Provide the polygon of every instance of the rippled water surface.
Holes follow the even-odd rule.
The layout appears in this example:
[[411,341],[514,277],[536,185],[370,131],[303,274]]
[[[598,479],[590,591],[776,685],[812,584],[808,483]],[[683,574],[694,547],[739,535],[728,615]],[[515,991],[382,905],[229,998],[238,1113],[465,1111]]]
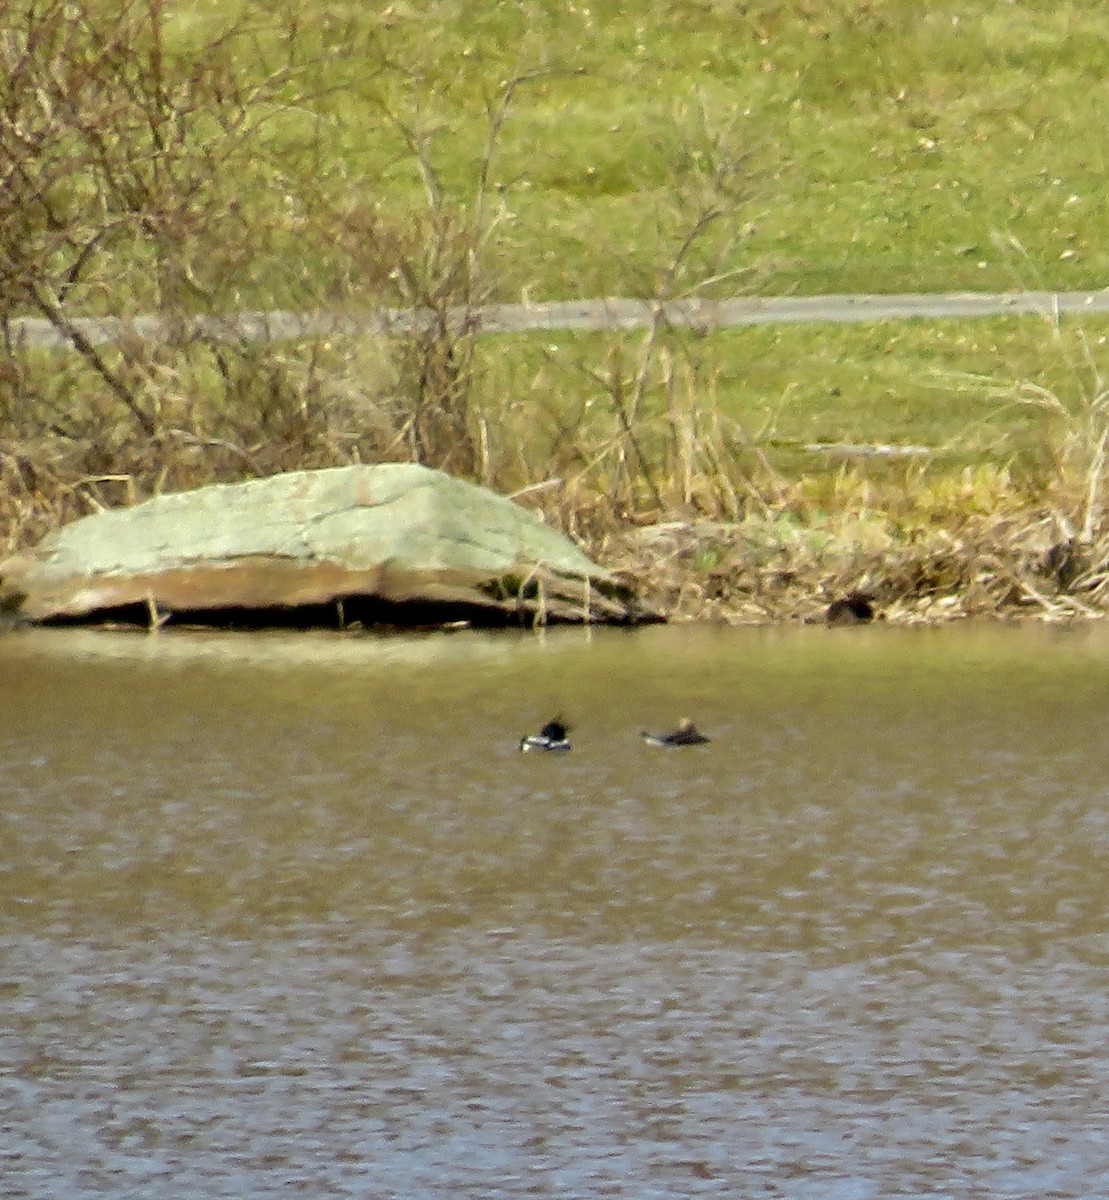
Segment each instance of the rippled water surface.
[[[0,637],[0,1192],[9,1197],[685,1197],[1104,1197],[1109,1179],[1109,961],[1104,865],[1109,861],[1109,631],[971,626],[945,630],[692,630],[371,638],[34,631]],[[518,754],[516,741],[561,709],[575,725],[570,755]],[[713,743],[677,752],[645,746],[636,734],[692,715]]]

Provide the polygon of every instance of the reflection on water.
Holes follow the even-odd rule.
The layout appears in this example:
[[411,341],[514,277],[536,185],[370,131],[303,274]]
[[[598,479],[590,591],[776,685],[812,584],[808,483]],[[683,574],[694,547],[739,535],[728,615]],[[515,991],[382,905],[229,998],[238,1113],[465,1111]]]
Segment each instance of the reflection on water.
[[[1096,1196],[1109,1173],[1106,1114],[1109,953],[1103,878],[1109,840],[1108,635],[994,627],[943,630],[676,630],[372,639],[315,636],[133,635],[40,631],[0,638],[0,1170],[9,1196],[286,1196]],[[576,724],[572,755],[518,755],[516,740],[560,709]],[[672,751],[645,746],[636,734],[685,715],[714,737],[709,747]]]

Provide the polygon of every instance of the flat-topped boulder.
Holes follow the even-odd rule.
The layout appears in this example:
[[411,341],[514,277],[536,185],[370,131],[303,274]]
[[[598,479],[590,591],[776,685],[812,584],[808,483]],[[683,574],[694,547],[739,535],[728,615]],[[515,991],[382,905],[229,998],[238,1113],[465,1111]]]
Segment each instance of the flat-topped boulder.
[[299,472],[160,496],[128,508],[105,511],[79,519],[44,539],[39,545],[0,564],[0,589],[23,617],[35,621],[91,618],[143,610],[153,618],[216,620],[219,614],[244,614],[255,624],[268,612],[278,624],[298,610],[329,609],[342,621],[387,619],[404,623],[403,608],[444,619],[632,622],[651,618],[615,578],[534,513],[491,491],[415,464],[380,464]]

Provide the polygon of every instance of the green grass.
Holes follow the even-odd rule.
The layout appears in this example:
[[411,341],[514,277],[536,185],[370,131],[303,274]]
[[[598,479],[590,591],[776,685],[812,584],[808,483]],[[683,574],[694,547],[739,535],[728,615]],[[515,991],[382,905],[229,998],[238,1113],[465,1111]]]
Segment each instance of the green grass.
[[[498,146],[493,172],[505,218],[488,250],[487,277],[502,300],[645,294],[684,230],[674,195],[695,187],[696,153],[719,130],[737,153],[750,153],[741,201],[726,219],[733,245],[723,265],[747,272],[716,290],[792,293],[1096,288],[1109,283],[1109,200],[1103,114],[1109,101],[1109,20],[1095,5],[1038,0],[920,3],[916,0],[708,0],[660,3],[445,3],[393,6],[385,19],[360,4],[331,1],[300,6],[300,52],[310,77],[331,90],[318,107],[329,131],[320,176],[346,198],[403,210],[423,204],[415,171],[382,117],[383,108],[434,131],[430,154],[448,191],[466,204],[485,137],[484,107],[505,77],[534,70],[549,72],[519,90]],[[753,330],[719,333],[697,351],[709,359],[714,395],[725,411],[788,440],[904,441],[940,448],[939,462],[1034,451],[1037,417],[944,378],[957,372],[1071,388],[1065,364],[1044,364],[1052,332],[1045,322],[1026,320]],[[499,338],[488,355],[511,358],[517,347]],[[532,358],[524,349],[518,371],[528,373]],[[705,274],[720,243],[705,250]]]
[[[291,33],[285,3],[242,6],[212,0],[171,10],[170,33],[181,55],[239,17],[249,31],[236,44],[237,68],[249,83],[280,67],[292,69],[284,109],[270,102],[264,137],[272,156],[245,185],[242,203],[258,211],[276,238],[270,262],[243,279],[242,303],[283,306],[301,299],[307,277],[323,292],[340,268],[329,237],[306,238],[293,184],[306,179],[338,208],[366,205],[404,213],[424,204],[420,180],[391,117],[427,132],[431,158],[449,196],[468,204],[486,134],[484,110],[507,78],[535,73],[517,93],[497,148],[493,176],[505,220],[490,251],[489,276],[502,299],[636,294],[655,277],[681,227],[670,214],[675,194],[690,186],[705,128],[725,131],[737,151],[751,154],[744,200],[728,217],[736,242],[730,266],[750,268],[749,284],[765,293],[1099,287],[1109,279],[1107,145],[1101,129],[1109,91],[1109,20],[1096,4],[1047,0],[967,0],[922,4],[917,0],[670,0],[666,3],[480,3],[470,0],[374,7],[355,0],[304,0]],[[285,238],[277,237],[281,208],[273,199],[283,187],[289,192]]]
[[[327,122],[327,155],[318,169],[340,189],[398,205],[418,202],[414,174],[381,119],[381,104],[434,128],[433,157],[449,190],[466,200],[484,135],[482,108],[504,78],[536,69],[552,72],[520,90],[500,145],[496,173],[506,211],[512,214],[495,272],[505,298],[632,293],[649,277],[666,243],[657,218],[679,180],[680,148],[695,134],[700,106],[753,157],[749,200],[735,215],[742,257],[766,292],[892,291],[1100,286],[1109,277],[1104,112],[1108,97],[1109,21],[1096,5],[1029,0],[919,4],[918,0],[781,0],[706,3],[478,4],[395,5],[392,19],[377,18],[364,4],[310,3],[299,6],[300,52],[311,86],[330,89],[315,107]],[[1026,257],[997,248],[996,237],[1023,245]]]
[[[666,335],[662,348],[691,368],[678,376],[677,399],[654,376],[639,415],[648,423],[696,404],[735,420],[747,439],[765,450],[771,463],[789,475],[823,470],[844,460],[804,448],[811,443],[885,444],[929,449],[930,454],[913,458],[911,468],[920,478],[933,479],[985,462],[1029,476],[1042,462],[1052,423],[1042,408],[1022,402],[1018,386],[1030,379],[1059,397],[1071,397],[1076,416],[1096,386],[1089,361],[1109,341],[1109,320],[1069,321],[1054,329],[1037,317],[1015,317],[962,321],[912,321],[849,325],[785,325],[718,331],[695,342],[680,334]],[[603,362],[617,341],[631,360],[644,335],[550,334],[489,338],[483,345],[483,389],[494,405],[497,397],[514,396],[521,423],[554,442],[563,424],[611,421],[612,406],[603,386],[583,381],[581,366]],[[905,459],[890,465],[860,458],[850,460],[873,475],[903,472]]]

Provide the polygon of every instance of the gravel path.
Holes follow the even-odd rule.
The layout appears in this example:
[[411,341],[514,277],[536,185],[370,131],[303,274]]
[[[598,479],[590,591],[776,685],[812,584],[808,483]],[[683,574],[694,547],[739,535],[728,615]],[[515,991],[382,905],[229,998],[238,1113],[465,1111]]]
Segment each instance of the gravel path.
[[[1109,312],[1109,290],[1075,292],[1045,292],[843,295],[675,301],[661,306],[661,313],[669,325],[705,329],[784,323],[849,323],[885,320],[963,318],[1024,314],[1048,317],[1065,314]],[[301,337],[400,332],[410,328],[420,317],[409,310],[386,310],[366,313],[241,313],[224,318],[203,316],[183,321],[153,316],[127,318],[68,318],[68,326],[81,338],[96,346],[131,338],[165,340],[203,336],[223,341],[272,341]],[[469,319],[484,332],[596,330],[647,328],[658,307],[647,300],[609,299],[487,306],[473,311]],[[74,338],[56,323],[45,319],[19,317],[8,322],[8,335],[16,345],[37,348],[72,349]],[[459,324],[466,315],[460,310],[452,315]]]

